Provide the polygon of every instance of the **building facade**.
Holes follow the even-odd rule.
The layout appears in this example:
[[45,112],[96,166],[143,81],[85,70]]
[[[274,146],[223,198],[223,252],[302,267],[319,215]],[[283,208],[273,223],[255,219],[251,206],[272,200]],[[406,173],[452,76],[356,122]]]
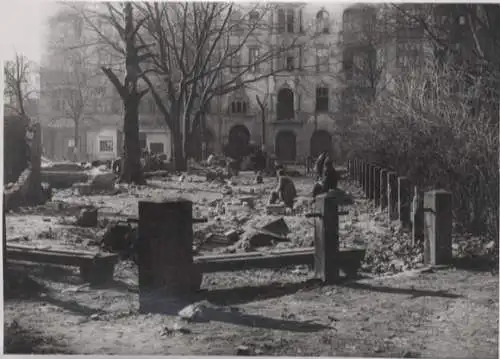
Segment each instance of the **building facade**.
[[[199,142],[193,141],[193,156],[199,159],[211,153],[231,152],[237,155],[244,155],[249,143],[264,147],[285,163],[303,162],[308,155],[315,156],[325,150],[331,151],[334,158],[340,161],[342,157],[343,118],[340,104],[341,94],[341,63],[338,52],[341,6],[334,4],[322,6],[312,3],[285,3],[277,5],[267,21],[273,24],[272,30],[261,32],[255,40],[250,39],[240,51],[237,61],[247,62],[258,55],[260,43],[275,44],[294,39],[299,46],[273,60],[255,67],[251,75],[263,73],[271,68],[286,68],[286,71],[280,71],[229,94],[213,99],[206,110],[203,133],[199,135]],[[119,155],[122,141],[122,104],[115,90],[102,74],[99,81],[92,82],[94,89],[79,125],[78,153],[82,159],[108,158]],[[75,143],[74,121],[62,109],[61,98],[65,95],[64,87],[59,83],[59,93],[51,90],[51,96],[46,96],[44,116],[47,130],[43,143],[49,157],[67,157]],[[147,96],[141,101],[140,118],[141,144],[153,152],[161,152],[171,156],[171,137],[152,98]],[[61,30],[61,21],[52,27],[53,37],[64,36],[66,41],[73,35],[76,42],[84,35],[77,18],[72,21],[62,21],[69,29]],[[96,50],[90,57],[97,63],[93,66],[99,68],[110,55]],[[54,67],[56,54],[49,54],[45,62],[46,67]],[[236,44],[240,40],[236,32],[230,40]],[[56,80],[62,76],[53,76]]]

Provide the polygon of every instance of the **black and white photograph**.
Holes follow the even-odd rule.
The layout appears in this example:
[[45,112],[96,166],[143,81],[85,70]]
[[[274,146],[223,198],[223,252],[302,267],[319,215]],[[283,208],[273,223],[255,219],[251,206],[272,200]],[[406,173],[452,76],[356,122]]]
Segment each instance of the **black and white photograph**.
[[95,1],[3,0],[0,6],[3,103],[3,210],[2,214],[3,354],[120,355],[405,358],[499,358],[499,244],[500,4],[464,2],[398,3],[235,1]]

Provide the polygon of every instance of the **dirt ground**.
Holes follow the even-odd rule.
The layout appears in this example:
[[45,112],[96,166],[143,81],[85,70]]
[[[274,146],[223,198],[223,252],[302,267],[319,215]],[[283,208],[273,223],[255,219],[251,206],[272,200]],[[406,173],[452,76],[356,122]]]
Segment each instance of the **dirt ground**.
[[[341,246],[367,248],[367,257],[362,267],[363,277],[333,286],[320,286],[313,278],[310,268],[304,267],[207,274],[203,278],[202,291],[190,302],[202,302],[206,320],[202,322],[185,322],[177,316],[142,314],[138,312],[137,267],[131,262],[121,261],[116,268],[114,282],[102,287],[90,287],[81,281],[76,268],[17,262],[8,263],[10,276],[18,280],[6,294],[4,305],[5,331],[4,345],[7,353],[234,355],[239,346],[246,346],[252,354],[261,355],[418,357],[491,358],[498,356],[498,275],[485,271],[450,269],[435,271],[412,270],[419,267],[421,250],[408,247],[408,237],[373,208],[348,181],[342,181],[339,186],[356,199],[354,205],[348,207],[349,215],[341,217]],[[52,204],[7,215],[8,240],[38,246],[98,249],[91,243],[103,228],[84,229],[69,224],[81,205],[93,204],[101,208],[100,217],[136,216],[138,199],[182,194],[195,202],[195,217],[208,217],[208,223],[195,225],[195,235],[223,232],[230,228],[242,228],[269,218],[263,214],[265,197],[275,180],[268,178],[263,185],[254,185],[250,174],[241,174],[228,195],[228,186],[205,182],[201,176],[190,176],[182,183],[176,178],[150,181],[147,187],[135,187],[114,196],[74,196],[68,191],[57,192]],[[290,242],[279,243],[280,247],[311,246],[313,221],[298,214],[284,217],[291,230]],[[295,179],[300,197],[308,196],[312,182],[310,178]],[[237,197],[250,195],[256,198],[255,209],[243,207],[236,201]],[[206,246],[202,254],[227,249]],[[461,246],[461,241],[455,241],[454,250]],[[302,209],[307,212],[308,205],[303,200]]]

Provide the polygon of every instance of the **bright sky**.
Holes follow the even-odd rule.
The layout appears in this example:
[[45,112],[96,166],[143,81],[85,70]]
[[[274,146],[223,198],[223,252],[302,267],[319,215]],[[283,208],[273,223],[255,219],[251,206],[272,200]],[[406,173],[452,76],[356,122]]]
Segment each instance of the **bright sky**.
[[13,59],[16,52],[23,54],[31,60],[39,63],[44,44],[45,28],[45,22],[48,16],[54,11],[55,5],[53,1],[47,0],[4,0],[0,2],[0,51],[2,60]]

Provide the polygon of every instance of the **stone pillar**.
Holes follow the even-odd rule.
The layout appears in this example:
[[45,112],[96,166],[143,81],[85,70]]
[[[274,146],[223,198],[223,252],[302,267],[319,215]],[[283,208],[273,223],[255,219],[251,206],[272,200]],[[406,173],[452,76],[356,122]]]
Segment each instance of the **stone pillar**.
[[192,202],[185,199],[172,199],[160,201],[139,201],[138,251],[139,291],[140,312],[168,312],[169,308],[163,307],[169,303],[168,298],[179,298],[190,294],[199,289],[201,282],[201,273],[197,273],[193,263],[192,241],[193,237]]
[[26,198],[27,203],[35,205],[43,202],[42,190],[41,183],[42,183],[41,176],[41,159],[42,149],[41,128],[40,123],[36,123],[31,126],[32,132],[32,136],[30,142],[30,164],[31,170],[29,178],[29,188],[27,193]]
[[417,186],[415,185],[413,193],[411,213],[412,231],[412,244],[414,247],[417,243],[421,243],[424,239],[424,227],[423,204],[423,198],[421,193]]
[[443,190],[433,190],[435,191],[426,192],[424,196],[424,263],[428,265],[442,265],[451,264],[452,258],[452,197],[451,193]]
[[398,211],[397,204],[398,194],[398,190],[397,173],[390,171],[387,175],[387,181],[388,185],[387,189],[388,211],[389,219],[394,220],[398,219]]
[[359,184],[361,188],[361,189],[365,189],[363,188],[364,184],[363,182],[364,176],[364,162],[362,161],[360,161],[360,175]]
[[339,227],[338,202],[342,197],[343,191],[336,189],[324,194],[320,195],[316,197],[315,211],[321,217],[315,221],[315,228],[314,232],[315,242],[315,256],[314,263],[316,276],[326,284],[335,283],[339,277],[339,268],[338,264],[339,252]]
[[358,158],[356,165],[356,180],[358,186],[360,184],[361,174],[361,162]]
[[380,178],[381,168],[377,166],[374,166],[374,178],[373,176],[374,186],[373,195],[374,199],[374,203],[376,207],[380,206]]
[[398,177],[398,215],[401,226],[404,229],[409,230],[411,227],[410,212],[411,214],[411,185],[409,179],[406,177]]
[[385,169],[381,169],[380,172],[380,194],[379,192],[380,206],[381,210],[384,210],[387,206],[387,189],[388,185],[387,176],[388,171]]

